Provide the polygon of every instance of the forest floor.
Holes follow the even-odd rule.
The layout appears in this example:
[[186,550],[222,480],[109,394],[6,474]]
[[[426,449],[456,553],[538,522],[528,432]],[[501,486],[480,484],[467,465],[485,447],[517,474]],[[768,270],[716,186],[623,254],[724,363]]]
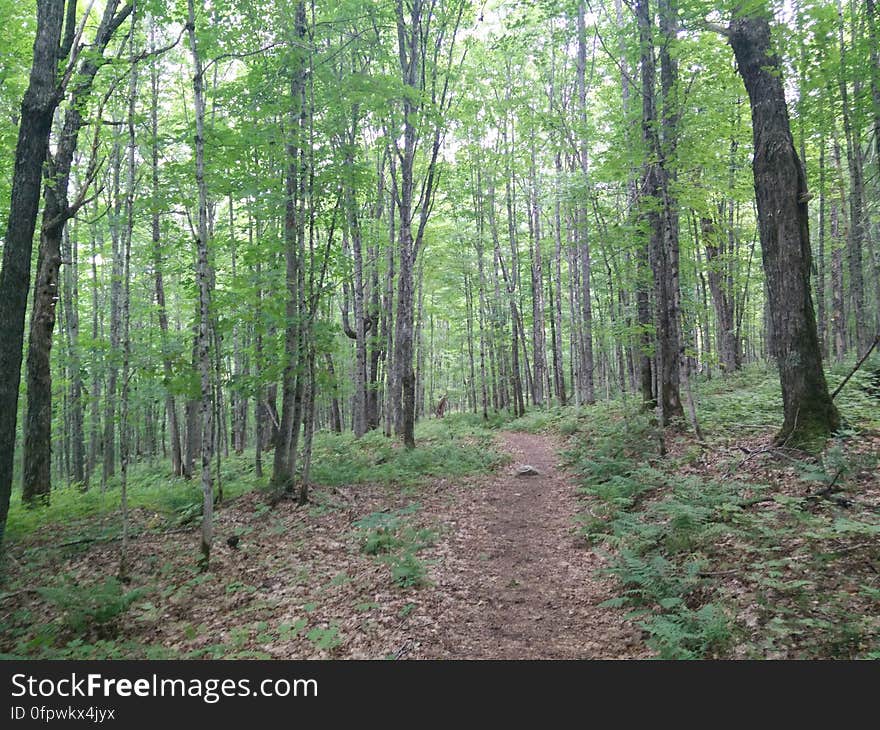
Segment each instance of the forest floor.
[[[0,651],[17,656],[114,656],[247,658],[619,658],[647,656],[638,630],[623,620],[621,610],[598,606],[613,595],[609,579],[598,577],[601,560],[576,533],[577,496],[574,481],[559,467],[558,440],[546,434],[499,432],[493,440],[499,464],[492,472],[453,479],[438,478],[419,487],[363,485],[316,488],[309,507],[285,500],[270,508],[267,494],[256,491],[242,495],[217,511],[211,571],[199,574],[195,566],[198,526],[153,530],[160,516],[145,509],[134,510],[130,554],[131,582],[123,587],[113,579],[119,560],[118,540],[77,540],[55,524],[11,551],[9,585],[22,587],[7,593],[0,604]],[[518,465],[534,466],[537,476],[517,476]],[[101,613],[101,603],[119,606],[118,615]],[[49,587],[40,587],[52,576],[62,576]],[[226,541],[230,536],[239,537],[234,549]]]
[[[880,658],[880,433],[874,376],[857,374],[838,399],[849,424],[818,453],[771,445],[781,407],[776,376],[770,369],[752,368],[731,377],[698,383],[696,394],[704,440],[683,427],[659,431],[652,417],[626,396],[589,406],[534,409],[517,419],[461,414],[419,422],[416,449],[407,450],[376,431],[356,440],[349,434],[317,434],[310,504],[278,500],[253,470],[253,454],[230,455],[223,463],[225,499],[215,513],[215,539],[209,572],[198,569],[199,485],[167,477],[165,461],[138,464],[130,476],[129,581],[117,581],[121,545],[118,484],[82,492],[74,485],[53,491],[52,505],[29,511],[14,501],[5,548],[5,575],[0,591],[0,658],[647,658]],[[517,476],[523,465],[533,466],[536,476]]]

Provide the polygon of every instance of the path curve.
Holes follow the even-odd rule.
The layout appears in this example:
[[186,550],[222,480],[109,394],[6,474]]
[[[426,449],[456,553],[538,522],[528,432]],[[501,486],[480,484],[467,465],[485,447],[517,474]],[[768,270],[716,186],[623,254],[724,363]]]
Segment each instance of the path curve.
[[[435,615],[431,637],[422,637],[417,654],[424,657],[470,659],[571,659],[634,658],[646,656],[639,630],[623,620],[621,611],[598,606],[613,595],[608,580],[600,576],[601,561],[574,532],[574,517],[578,510],[575,481],[561,470],[556,444],[548,435],[506,432],[499,435],[499,445],[512,456],[512,462],[494,474],[464,489],[452,505],[445,521],[449,531],[430,576],[443,597],[439,615]],[[540,475],[527,477],[515,476],[518,465],[533,465]]]

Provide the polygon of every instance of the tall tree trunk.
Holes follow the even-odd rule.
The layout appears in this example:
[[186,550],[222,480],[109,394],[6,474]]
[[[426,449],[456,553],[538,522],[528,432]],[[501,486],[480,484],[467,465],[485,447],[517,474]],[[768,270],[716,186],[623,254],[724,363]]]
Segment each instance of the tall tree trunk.
[[71,474],[73,481],[79,484],[82,489],[86,484],[86,457],[84,433],[83,388],[79,342],[79,329],[78,246],[75,238],[68,229],[62,239],[62,255],[66,261],[64,283],[64,309],[68,339],[70,432],[71,446]]
[[[670,51],[678,31],[676,7],[673,0],[658,0],[659,23],[663,40],[660,50],[662,111],[660,123],[661,135],[656,133],[656,112],[652,109],[646,120],[648,124],[646,131],[656,162],[652,165],[656,188],[655,193],[661,207],[658,213],[651,214],[653,223],[652,238],[655,301],[657,329],[657,386],[660,402],[661,423],[666,426],[685,416],[680,394],[680,371],[683,348],[682,343],[679,274],[679,224],[678,203],[674,196],[675,176],[673,166],[677,143],[679,111],[676,97],[677,63]],[[645,88],[645,95],[653,97],[653,82],[650,89]]]
[[830,219],[830,230],[832,242],[831,265],[831,301],[832,307],[831,318],[832,336],[836,361],[841,363],[847,351],[847,310],[844,286],[844,267],[843,260],[846,237],[841,231],[840,217],[847,204],[841,149],[836,126],[832,121],[832,158],[836,172],[837,196],[831,200]]
[[[86,483],[90,478],[92,473],[96,469],[101,452],[101,429],[100,416],[101,372],[96,363],[92,363],[90,375],[91,384],[90,393],[90,432],[88,466],[86,473]],[[99,284],[97,262],[98,250],[103,248],[102,241],[99,247],[99,242],[101,227],[93,223],[91,227],[91,272],[92,280],[91,284],[92,292],[92,340],[98,342],[100,327]],[[96,201],[95,208],[99,206]]]
[[[579,247],[581,299],[581,334],[580,377],[581,401],[587,404],[595,403],[593,338],[592,331],[591,258],[586,203],[575,212],[577,238]],[[577,27],[578,31],[577,80],[578,98],[578,111],[581,130],[577,155],[585,186],[582,197],[590,195],[589,163],[588,143],[586,139],[587,107],[585,2],[581,0],[578,5]]]
[[819,342],[823,357],[828,358],[828,332],[826,316],[825,273],[826,203],[826,142],[824,130],[820,137],[819,174],[819,184],[818,241],[816,277],[817,322]]
[[[407,448],[413,448],[416,400],[416,380],[413,366],[414,344],[414,276],[416,263],[438,183],[437,165],[445,122],[444,118],[449,107],[450,67],[457,33],[466,2],[456,2],[449,6],[442,22],[435,16],[433,5],[426,6],[423,0],[414,0],[409,4],[396,0],[397,51],[402,82],[408,89],[402,100],[403,144],[396,143],[394,151],[400,167],[399,178],[395,186],[399,219],[398,243],[399,259],[397,317],[395,337],[395,379],[400,388],[398,430]],[[416,198],[415,173],[416,152],[420,142],[429,142],[419,192]],[[432,102],[429,115],[425,104],[428,97]]]
[[839,415],[830,397],[823,370],[810,287],[811,256],[805,173],[792,139],[779,59],[772,51],[767,7],[740,16],[732,21],[728,33],[751,103],[754,152],[753,168],[765,275],[768,285],[784,408],[784,423],[776,438],[776,443],[807,442],[826,437],[839,426]]
[[[294,467],[292,455],[295,451],[294,443],[298,433],[297,412],[301,411],[301,403],[297,403],[297,392],[301,393],[302,383],[298,372],[302,332],[299,316],[301,265],[299,251],[301,223],[299,216],[301,179],[304,174],[302,167],[303,142],[302,133],[305,111],[305,65],[301,57],[303,51],[293,46],[294,61],[290,70],[290,110],[288,116],[288,141],[286,147],[287,161],[284,224],[286,295],[285,365],[282,382],[282,406],[278,440],[274,455],[272,484],[279,492],[292,492],[294,484]],[[298,2],[295,11],[295,35],[299,44],[306,36],[306,19],[304,2]]]
[[[107,4],[94,40],[94,49],[81,64],[75,76],[70,100],[67,106],[57,147],[46,166],[46,179],[52,183],[44,186],[44,207],[29,333],[27,361],[27,395],[28,403],[24,439],[22,500],[29,504],[38,499],[48,500],[51,481],[51,454],[52,386],[50,357],[56,316],[55,309],[59,294],[59,275],[61,260],[61,243],[66,224],[82,204],[85,190],[81,191],[81,199],[71,205],[68,199],[69,181],[80,130],[84,124],[82,113],[91,91],[95,77],[103,62],[103,53],[114,32],[131,12],[131,6],[127,6],[117,14],[118,0],[111,0]],[[95,148],[83,186],[87,188],[95,171]]]
[[[122,529],[119,569],[120,578],[124,580],[128,577],[128,531],[129,525],[128,502],[128,472],[131,460],[130,427],[130,411],[131,349],[130,326],[131,282],[131,254],[134,225],[134,201],[136,182],[136,149],[135,118],[138,80],[138,65],[133,62],[130,69],[129,83],[127,125],[128,137],[126,186],[125,205],[125,227],[123,237],[122,345],[123,349],[120,419],[120,461]],[[132,57],[133,53],[137,17],[133,10],[129,47]]]
[[[175,476],[184,476],[184,471],[180,433],[175,400],[171,389],[174,375],[169,350],[168,321],[165,298],[159,204],[159,149],[158,126],[159,80],[159,67],[157,63],[151,67],[151,170],[152,196],[151,229],[156,301],[161,342],[165,393],[165,406],[170,438],[172,471]],[[155,24],[150,25],[150,44],[155,49]]]
[[[397,190],[399,221],[398,244],[399,258],[394,367],[396,372],[395,380],[400,390],[400,400],[392,405],[398,414],[395,420],[397,433],[403,437],[406,448],[414,448],[415,398],[415,375],[413,367],[414,343],[414,291],[413,286],[415,253],[412,229],[414,197],[414,169],[417,140],[417,105],[412,95],[406,94],[403,103],[403,150],[397,150],[400,166],[400,183]],[[397,1],[398,50],[403,84],[417,93],[419,86],[419,72],[422,62],[421,26],[423,9],[421,0],[412,0],[411,17],[408,28],[402,1]]]
[[106,488],[107,482],[115,474],[116,452],[116,412],[118,392],[117,384],[119,369],[119,361],[121,304],[121,292],[123,272],[123,257],[120,250],[120,233],[119,229],[121,214],[120,170],[122,162],[122,152],[118,135],[114,140],[111,154],[112,174],[112,187],[110,208],[108,218],[111,239],[112,261],[110,292],[110,355],[108,359],[108,373],[105,394],[105,402],[103,448],[102,490]]
[[[651,332],[653,325],[650,309],[650,296],[648,283],[650,274],[652,233],[645,235],[643,244],[639,246],[637,257],[637,314],[640,333],[640,387],[644,408],[653,408],[656,403],[653,385],[652,339]],[[653,147],[651,140],[654,111],[654,87],[655,67],[653,45],[651,37],[651,16],[648,0],[639,0],[636,7],[640,41],[640,63],[642,86],[642,138],[646,154],[650,154]],[[642,188],[644,196],[655,197],[657,192],[657,184],[653,165],[647,165],[643,172]],[[642,216],[647,218],[650,231],[655,230],[656,226],[650,214]]]
[[832,248],[831,259],[831,300],[832,304],[831,319],[832,338],[834,346],[834,354],[836,362],[842,362],[846,354],[845,300],[843,278],[843,251],[844,245],[840,231],[840,214],[837,199],[832,199],[830,212]]
[[207,188],[205,180],[204,122],[205,110],[203,68],[196,37],[194,0],[187,0],[188,20],[187,28],[192,59],[194,110],[196,128],[195,147],[198,207],[196,251],[197,255],[196,272],[199,288],[199,310],[197,348],[197,357],[200,380],[199,418],[201,427],[201,477],[203,496],[201,535],[201,564],[204,570],[208,567],[213,537],[213,516],[214,496],[212,468],[214,441],[213,426],[213,386],[211,380],[211,283],[213,279],[209,257]]
[[[359,115],[356,108],[352,110],[351,125],[347,133],[346,147],[347,151],[345,164],[349,174],[345,183],[344,201],[346,218],[346,231],[353,258],[353,277],[352,298],[355,324],[353,330],[346,326],[346,334],[355,341],[353,428],[355,437],[359,438],[367,432],[367,340],[368,329],[372,323],[366,316],[365,297],[365,284],[363,266],[363,251],[361,229],[354,189],[354,149]],[[343,310],[343,323],[348,325],[347,302]]]
[[720,232],[711,218],[704,217],[700,224],[705,248],[708,284],[716,316],[716,335],[718,351],[723,374],[728,375],[739,369],[738,347],[736,336],[736,328],[734,306],[734,293],[727,287],[728,279],[725,272],[730,265],[729,259],[734,254],[726,246],[726,233]]
[[854,337],[855,349],[860,352],[867,348],[872,338],[867,323],[864,296],[863,253],[866,230],[866,225],[864,205],[864,184],[860,135],[853,127],[846,74],[846,49],[844,37],[843,3],[838,0],[838,34],[840,55],[841,59],[838,72],[838,85],[841,101],[846,154],[850,177],[850,193],[849,197],[850,219],[847,243],[848,255],[849,293],[850,311],[855,328]]
[[561,189],[562,181],[562,166],[561,155],[557,152],[555,158],[556,180],[557,189],[554,201],[554,232],[555,240],[554,263],[554,272],[556,284],[555,306],[551,305],[555,322],[553,337],[553,351],[555,385],[557,398],[560,405],[565,406],[567,402],[567,398],[562,340],[562,245]]
[[535,405],[542,406],[544,402],[544,384],[547,367],[544,323],[543,268],[541,245],[540,207],[539,205],[535,140],[533,135],[531,140],[530,161],[529,217],[531,273],[533,332],[532,338],[534,373],[532,389],[532,398]]
[[[0,368],[0,546],[4,535],[12,484],[18,400],[27,298],[30,284],[32,248],[40,195],[43,164],[46,158],[53,115],[60,100],[56,76],[59,57],[64,48],[60,43],[65,16],[65,0],[38,0],[36,32],[29,83],[22,102],[10,200],[10,211],[5,232],[0,283]],[[75,3],[70,2],[68,9],[68,34],[72,45]],[[66,36],[64,46],[69,47]]]

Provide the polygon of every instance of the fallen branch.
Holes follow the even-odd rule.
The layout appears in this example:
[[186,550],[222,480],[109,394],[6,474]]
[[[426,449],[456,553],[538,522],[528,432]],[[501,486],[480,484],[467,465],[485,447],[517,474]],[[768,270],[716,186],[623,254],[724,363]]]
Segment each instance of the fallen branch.
[[746,500],[736,503],[736,506],[742,509],[757,505],[758,504],[771,502],[775,501],[776,497],[775,495],[773,496],[767,496],[754,498]]
[[874,349],[880,342],[880,333],[878,333],[869,347],[859,360],[851,371],[837,387],[831,395],[832,401],[838,394],[850,379],[859,369],[869,357]]
[[[57,546],[59,548],[69,547],[83,544],[113,542],[123,539],[121,534],[119,535],[110,535],[79,538],[62,543]],[[128,536],[129,539],[134,539],[146,536],[161,536],[171,534],[186,532],[192,530],[192,526],[185,526],[163,530],[143,530]]]
[[6,593],[0,596],[0,603],[16,596],[29,593],[38,593],[38,588],[24,588],[22,589]]

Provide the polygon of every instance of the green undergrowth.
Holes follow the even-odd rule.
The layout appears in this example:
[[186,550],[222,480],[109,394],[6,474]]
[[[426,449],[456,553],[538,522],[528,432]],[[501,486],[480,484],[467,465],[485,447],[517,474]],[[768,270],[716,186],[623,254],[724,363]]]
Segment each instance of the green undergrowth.
[[416,430],[416,447],[411,450],[404,449],[398,441],[386,438],[380,431],[370,432],[358,440],[350,433],[341,434],[321,433],[315,441],[312,477],[316,483],[328,486],[335,486],[368,483],[415,486],[437,477],[453,478],[490,471],[503,462],[503,457],[492,449],[492,432],[471,414],[452,414],[443,419],[432,419],[418,423]]
[[[490,471],[504,461],[504,457],[492,449],[492,432],[477,419],[465,414],[454,414],[444,419],[434,419],[417,424],[417,447],[412,450],[403,449],[400,443],[374,430],[358,440],[350,434],[317,433],[314,440],[311,480],[315,485],[328,487],[371,483],[414,488],[437,477],[455,478]],[[13,493],[5,538],[13,543],[61,524],[67,532],[88,534],[92,538],[111,537],[117,533],[121,494],[119,475],[110,479],[103,491],[97,483],[85,491],[78,485],[58,486],[52,491],[50,504],[27,508],[21,502],[19,492]],[[151,461],[132,465],[128,477],[128,502],[130,510],[143,510],[153,515],[150,522],[157,525],[177,524],[197,518],[201,511],[202,494],[199,479],[187,480],[170,476],[166,461]],[[220,474],[224,500],[229,501],[256,488],[266,488],[271,467],[272,451],[264,454],[264,477],[255,476],[253,450],[222,458]],[[113,517],[113,524],[107,525],[100,519]]]
[[[777,370],[769,365],[753,365],[729,376],[696,381],[693,392],[700,424],[707,435],[730,436],[733,428],[740,435],[778,429],[781,424],[782,402]],[[863,429],[880,429],[880,388],[880,358],[875,358],[854,373],[834,401],[847,424]],[[848,361],[833,364],[825,373],[830,392],[851,372],[855,362]]]
[[[834,658],[880,658],[880,623],[876,610],[880,589],[876,579],[880,563],[880,520],[877,508],[862,495],[877,489],[878,452],[862,446],[876,426],[876,399],[865,386],[869,378],[853,379],[839,398],[849,426],[818,456],[790,450],[745,463],[746,453],[729,445],[753,429],[771,433],[781,411],[775,372],[758,368],[698,385],[699,413],[712,445],[702,447],[687,435],[665,434],[670,455],[659,457],[659,435],[650,415],[617,401],[592,408],[588,423],[569,441],[568,462],[580,477],[583,506],[579,528],[596,550],[607,555],[607,572],[616,579],[617,594],[607,605],[625,609],[644,631],[647,643],[661,659],[686,659],[722,657]],[[828,376],[832,387],[850,370],[843,365]]]
[[[77,484],[60,486],[56,485],[51,494],[50,504],[28,508],[23,505],[17,492],[12,495],[6,533],[7,538],[14,541],[48,526],[63,523],[66,529],[95,528],[97,518],[118,513],[120,509],[121,493],[120,479],[117,475],[110,479],[103,490],[98,482],[85,491]],[[170,475],[167,464],[153,461],[133,464],[128,473],[127,496],[130,511],[141,509],[172,519],[185,514],[201,504],[201,486],[198,479],[188,480]],[[254,477],[253,456],[233,454],[222,460],[220,474],[224,500],[232,500],[265,482]]]
[[437,536],[433,529],[415,526],[411,517],[421,509],[419,503],[412,503],[406,507],[394,511],[372,512],[352,524],[357,529],[361,552],[374,556],[389,567],[393,583],[402,588],[420,587],[427,584],[426,567],[418,555],[419,551],[433,544]]

